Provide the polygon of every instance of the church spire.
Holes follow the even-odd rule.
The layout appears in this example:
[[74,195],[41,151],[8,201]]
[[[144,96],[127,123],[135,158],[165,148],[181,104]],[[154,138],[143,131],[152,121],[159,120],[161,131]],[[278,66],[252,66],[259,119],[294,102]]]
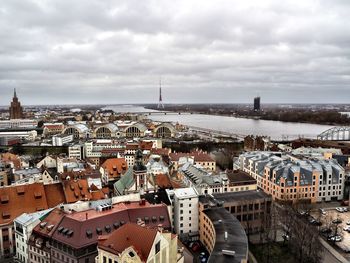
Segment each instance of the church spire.
[[14,90],[14,98],[17,98],[16,89],[15,87]]

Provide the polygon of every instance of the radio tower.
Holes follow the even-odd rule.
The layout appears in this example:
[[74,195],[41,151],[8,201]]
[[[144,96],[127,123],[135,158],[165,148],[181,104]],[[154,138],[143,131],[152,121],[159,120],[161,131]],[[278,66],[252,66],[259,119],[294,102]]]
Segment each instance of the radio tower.
[[164,109],[164,105],[162,99],[162,95],[161,84],[161,80],[160,78],[159,85],[159,100],[157,108],[159,109],[163,108],[161,109]]

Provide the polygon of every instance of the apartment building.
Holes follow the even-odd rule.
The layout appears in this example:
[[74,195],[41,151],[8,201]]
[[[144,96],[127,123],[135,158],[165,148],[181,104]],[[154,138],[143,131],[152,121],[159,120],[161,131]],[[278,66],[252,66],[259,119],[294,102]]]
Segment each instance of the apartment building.
[[343,200],[344,179],[345,173],[344,168],[339,165],[337,161],[333,159],[311,158],[306,158],[300,159],[300,156],[296,157],[285,153],[257,152],[241,154],[236,165],[256,179],[259,188],[272,195],[274,200],[297,202],[300,200],[306,200],[313,203],[316,202],[336,200]]
[[194,188],[180,188],[173,190],[166,190],[168,197],[171,202],[173,219],[173,227],[174,231],[178,234],[181,240],[194,240],[198,238],[198,194]]

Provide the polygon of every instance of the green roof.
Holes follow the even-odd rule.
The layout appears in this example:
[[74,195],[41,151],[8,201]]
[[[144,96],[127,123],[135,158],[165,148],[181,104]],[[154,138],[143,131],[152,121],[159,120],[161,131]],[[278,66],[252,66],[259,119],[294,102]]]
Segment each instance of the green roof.
[[114,183],[114,190],[116,195],[124,195],[124,191],[129,189],[134,183],[133,172],[133,168],[130,167],[127,171],[121,178],[121,179]]

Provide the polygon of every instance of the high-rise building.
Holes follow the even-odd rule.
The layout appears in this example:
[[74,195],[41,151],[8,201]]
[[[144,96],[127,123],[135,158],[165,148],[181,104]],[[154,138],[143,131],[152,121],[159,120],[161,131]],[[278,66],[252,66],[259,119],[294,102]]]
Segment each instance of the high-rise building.
[[23,109],[20,102],[19,101],[16,92],[16,88],[14,91],[13,101],[12,99],[11,105],[9,109],[10,113],[10,119],[22,119],[23,117]]
[[254,111],[259,112],[261,110],[260,103],[260,97],[255,97],[254,100]]

